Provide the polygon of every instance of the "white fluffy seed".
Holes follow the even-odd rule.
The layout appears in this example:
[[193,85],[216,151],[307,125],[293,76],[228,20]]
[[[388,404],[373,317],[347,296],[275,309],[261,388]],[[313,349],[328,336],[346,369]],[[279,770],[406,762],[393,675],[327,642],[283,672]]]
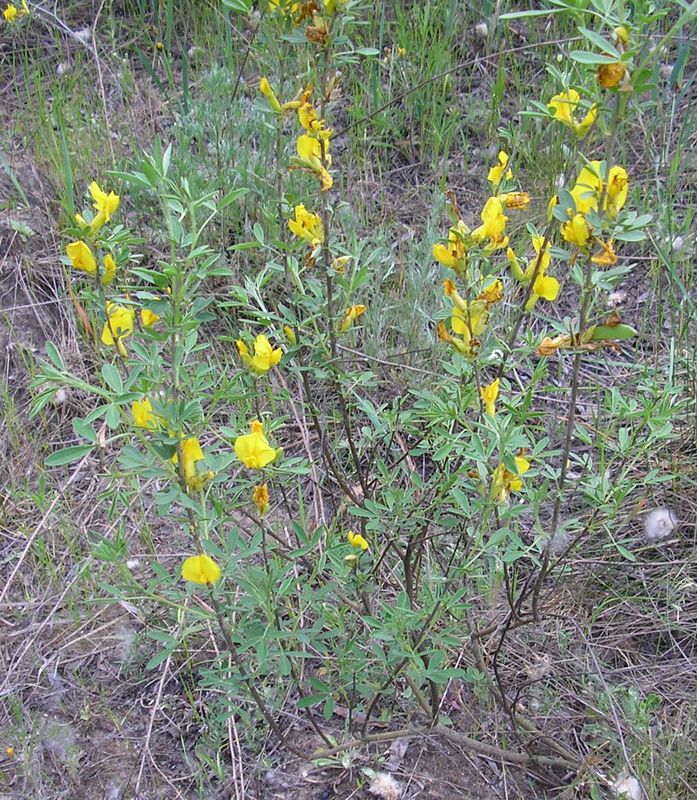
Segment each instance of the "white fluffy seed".
[[381,772],[376,774],[369,787],[370,793],[382,800],[399,800],[401,793],[401,787],[389,773]]
[[488,36],[488,26],[486,21],[481,21],[475,25],[474,30],[475,36],[480,39],[485,40]]
[[84,44],[89,44],[91,40],[92,36],[91,29],[87,28],[83,28],[74,32],[74,37]]
[[654,510],[647,514],[644,520],[644,525],[645,539],[650,542],[659,541],[669,536],[678,526],[678,520],[676,514],[671,510],[667,508],[660,508]]

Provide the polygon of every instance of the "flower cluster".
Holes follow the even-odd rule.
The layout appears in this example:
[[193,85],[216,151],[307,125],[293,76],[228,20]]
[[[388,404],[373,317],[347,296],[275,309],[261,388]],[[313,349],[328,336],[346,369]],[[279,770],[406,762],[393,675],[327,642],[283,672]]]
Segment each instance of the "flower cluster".
[[[443,321],[439,323],[437,329],[439,339],[449,344],[459,353],[469,359],[474,358],[479,350],[480,343],[479,338],[485,329],[491,307],[503,299],[503,285],[501,280],[469,274],[468,264],[469,258],[476,258],[477,262],[508,246],[509,238],[506,232],[508,217],[503,211],[525,209],[529,203],[529,194],[513,189],[513,172],[509,165],[509,155],[504,151],[499,151],[495,165],[490,168],[487,177],[492,193],[485,203],[480,214],[481,224],[472,231],[460,217],[449,230],[447,243],[435,243],[432,248],[433,259],[453,270],[457,278],[467,283],[469,288],[478,287],[471,298],[463,298],[451,280],[444,281],[444,294],[452,301],[451,332]],[[459,212],[453,201],[453,213],[459,217]]]
[[330,151],[331,128],[327,127],[325,120],[320,118],[310,101],[312,90],[312,86],[305,90],[304,95],[297,109],[297,118],[304,132],[296,138],[296,150],[297,156],[291,160],[291,169],[301,169],[314,175],[318,178],[322,192],[328,191],[333,185],[333,179],[329,171],[332,161]]
[[3,17],[6,22],[11,24],[22,18],[30,14],[30,10],[26,0],[21,0],[19,7],[12,3],[8,4],[3,11]]

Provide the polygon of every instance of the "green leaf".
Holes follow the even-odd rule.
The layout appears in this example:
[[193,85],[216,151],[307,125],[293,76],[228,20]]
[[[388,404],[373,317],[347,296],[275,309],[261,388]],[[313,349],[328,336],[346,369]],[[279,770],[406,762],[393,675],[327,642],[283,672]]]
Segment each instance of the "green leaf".
[[105,419],[107,426],[113,430],[119,427],[120,421],[120,415],[118,406],[114,404],[110,404],[107,408]]
[[144,454],[136,448],[131,445],[127,445],[123,447],[118,459],[120,465],[127,470],[133,470],[148,466],[148,461]]
[[561,13],[568,9],[552,9],[530,10],[515,12],[511,12],[504,14],[499,17],[499,20],[511,20],[525,18],[538,17],[542,16],[547,17],[552,14]]
[[298,708],[302,709],[310,707],[316,705],[325,701],[327,696],[321,695],[309,695],[299,699],[297,705]]
[[330,695],[326,700],[324,704],[323,711],[323,716],[326,722],[332,719],[334,708],[334,700]]
[[595,325],[590,341],[621,340],[627,340],[637,336],[637,331],[626,323],[613,326],[605,325]]
[[224,6],[234,11],[247,15],[251,13],[253,5],[252,0],[222,0]]
[[616,63],[618,59],[606,55],[585,51],[574,50],[570,52],[570,57],[574,60],[580,63],[592,65],[603,64],[612,64]]
[[219,211],[225,208],[232,203],[238,200],[248,192],[247,188],[242,187],[242,188],[233,189],[216,204]]
[[380,54],[380,51],[378,49],[370,47],[360,47],[355,52],[360,55],[367,56],[375,56]]
[[77,435],[95,445],[98,443],[97,435],[95,429],[91,424],[80,418],[74,418],[72,422],[73,428]]
[[179,644],[175,641],[160,651],[148,661],[145,667],[146,670],[150,670],[154,669],[167,659],[174,651]]
[[626,559],[632,562],[636,561],[636,556],[630,551],[621,545],[616,544],[617,549],[620,554]]
[[93,450],[93,445],[86,445],[74,446],[62,449],[47,456],[44,463],[46,467],[54,467],[61,466],[72,463],[81,459]]
[[578,29],[581,34],[599,49],[604,52],[613,57],[613,61],[619,61],[621,57],[620,53],[606,39],[596,32],[590,30],[580,25]]
[[121,394],[123,391],[123,385],[120,374],[115,365],[106,363],[102,367],[102,376],[105,382],[110,389],[117,394]]
[[55,366],[60,370],[64,370],[65,368],[60,353],[52,342],[48,341],[45,343],[46,351],[48,357]]

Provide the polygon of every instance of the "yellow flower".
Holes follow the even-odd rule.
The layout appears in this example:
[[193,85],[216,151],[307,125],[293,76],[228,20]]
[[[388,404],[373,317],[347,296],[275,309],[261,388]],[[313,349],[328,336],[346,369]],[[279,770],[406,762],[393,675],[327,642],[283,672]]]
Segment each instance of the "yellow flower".
[[[181,444],[182,464],[182,471],[185,482],[188,488],[195,490],[200,490],[207,481],[211,480],[215,476],[212,471],[199,472],[197,468],[197,462],[204,460],[205,456],[197,437],[190,437],[182,440]],[[171,459],[177,463],[178,459],[174,459]]]
[[260,421],[256,420],[251,423],[251,433],[237,437],[234,444],[235,455],[250,469],[262,469],[274,461],[280,453],[271,447],[264,433],[264,426]]
[[10,4],[4,9],[3,14],[4,18],[6,22],[10,23],[14,22],[17,17],[19,13],[18,10],[14,5]]
[[353,256],[341,256],[333,259],[332,262],[332,267],[336,272],[340,274],[344,274],[346,270],[346,267],[349,263],[352,260]]
[[615,35],[617,44],[622,46],[624,48],[628,47],[630,39],[629,32],[626,26],[622,25],[614,28]]
[[131,408],[133,418],[135,426],[151,430],[157,430],[159,427],[159,421],[153,410],[151,403],[148,397],[144,396],[142,400],[133,402]]
[[267,337],[260,334],[254,339],[254,357],[250,356],[249,350],[246,344],[241,340],[237,340],[236,344],[242,361],[245,367],[258,374],[263,374],[267,372],[279,362],[283,355],[283,351],[279,348],[273,349]]
[[550,110],[554,112],[554,117],[564,125],[572,129],[579,138],[583,138],[593,125],[597,117],[598,112],[598,108],[597,104],[593,104],[580,122],[576,119],[575,114],[580,102],[580,94],[574,89],[570,89],[569,91],[558,94],[553,97],[547,105]]
[[109,222],[112,216],[117,210],[119,205],[120,197],[112,191],[107,195],[94,180],[90,185],[89,189],[93,200],[93,204],[98,213],[91,224],[92,231],[95,232],[99,230],[105,222]]
[[294,1],[290,2],[287,0],[269,0],[269,8],[273,11],[277,11],[284,16],[290,14],[296,14],[299,9],[300,3]]
[[308,83],[305,87],[294,99],[283,104],[283,110],[297,110],[305,103],[309,102],[313,89],[312,83]]
[[466,268],[466,263],[467,253],[465,243],[465,239],[470,233],[469,229],[462,220],[459,220],[456,226],[451,227],[449,232],[447,245],[438,243],[433,245],[432,250],[432,254],[434,259],[445,266],[451,268],[460,276],[464,275]]
[[480,396],[482,401],[485,405],[485,412],[492,417],[496,415],[495,402],[498,396],[499,392],[500,379],[497,377],[494,381],[486,386],[480,388]]
[[619,62],[608,64],[602,64],[598,66],[597,73],[598,82],[602,88],[612,88],[618,85],[625,75],[626,70],[624,64]]
[[576,212],[586,214],[591,210],[597,211],[600,198],[602,192],[603,184],[600,174],[601,161],[592,161],[589,166],[584,166],[578,174],[575,184],[570,193],[575,201]]
[[614,266],[617,262],[617,256],[614,250],[613,243],[612,241],[604,242],[599,239],[595,240],[601,250],[591,258],[592,263],[594,263],[600,266]]
[[501,280],[497,279],[477,296],[477,300],[480,300],[484,302],[488,305],[494,304],[501,301],[503,298],[503,284]]
[[77,241],[67,245],[66,252],[74,268],[85,272],[90,275],[95,275],[97,270],[97,266],[95,258],[89,246],[84,241]]
[[335,14],[338,7],[347,5],[348,0],[323,0],[325,8],[328,14],[331,15]]
[[363,536],[352,531],[347,531],[346,537],[349,543],[352,547],[359,548],[363,551],[369,550],[369,543]]
[[500,200],[496,197],[490,197],[487,201],[481,213],[482,225],[473,231],[472,237],[475,241],[480,242],[488,238],[489,242],[485,249],[489,251],[507,246],[508,242],[508,238],[505,234],[505,229],[507,218],[503,213],[503,206]]
[[159,320],[160,316],[151,310],[147,308],[143,308],[140,312],[141,323],[145,327],[150,327],[156,324]]
[[461,336],[468,343],[473,339],[481,335],[485,328],[488,317],[488,311],[485,303],[478,301],[472,301],[469,305],[468,309],[464,310],[457,307],[453,307],[453,315],[451,319],[451,323],[453,331]]
[[111,255],[107,253],[104,257],[103,261],[104,267],[104,273],[101,280],[102,286],[109,286],[113,281],[116,274],[116,263]]
[[561,229],[562,238],[567,242],[581,248],[585,247],[591,237],[591,232],[590,227],[583,214],[577,213],[567,222],[562,224]]
[[530,469],[530,463],[522,456],[515,456],[515,462],[518,473],[514,473],[507,469],[504,464],[500,464],[494,472],[492,478],[491,495],[500,502],[505,502],[511,492],[521,490],[523,486],[522,476]]
[[525,307],[525,311],[530,311],[534,306],[540,297],[549,301],[555,301],[558,295],[560,286],[559,282],[556,278],[539,273],[533,285],[533,290]]
[[14,757],[15,753],[15,749],[11,746],[9,746],[5,748],[5,753],[8,758],[10,758]]
[[253,488],[252,493],[252,500],[258,511],[261,516],[265,515],[269,511],[270,501],[269,492],[267,484],[263,483]]
[[608,187],[606,201],[606,211],[609,219],[614,219],[626,203],[628,192],[629,179],[626,170],[620,166],[614,166],[609,170],[608,181]]
[[104,325],[101,336],[101,340],[103,344],[111,346],[116,344],[120,354],[125,357],[126,351],[122,341],[133,332],[135,313],[132,308],[119,305],[109,302],[107,305],[107,321]]
[[[601,176],[602,162],[595,160],[582,168],[570,193],[574,199],[575,209],[566,209],[571,219],[561,225],[561,232],[564,240],[583,248],[591,238],[591,228],[584,216],[590,212],[599,212],[600,201],[604,190],[604,182]],[[625,205],[627,199],[629,182],[628,174],[623,167],[616,165],[609,169],[607,176],[607,188],[603,208],[608,219],[613,220]]]
[[530,273],[528,281],[537,268],[537,273],[531,294],[525,307],[525,311],[530,311],[534,306],[540,297],[549,301],[554,301],[558,296],[560,285],[556,278],[544,274],[551,261],[550,244],[548,240],[543,253],[541,252],[545,237],[541,235],[534,235],[532,241],[536,256],[532,260],[528,269]]
[[[539,259],[538,275],[544,273],[549,266],[551,261],[551,256],[550,249],[551,243],[548,239],[545,245],[545,238],[545,236],[537,234],[531,237],[536,256],[532,263],[536,266]],[[543,243],[545,246],[544,250],[541,254]]]
[[221,570],[214,560],[206,554],[202,554],[188,557],[182,564],[182,578],[187,581],[198,584],[212,584],[219,580],[221,576]]
[[290,344],[294,346],[297,345],[297,337],[295,332],[291,326],[285,325],[284,324],[283,329],[285,334]]
[[507,168],[509,157],[507,153],[503,150],[499,152],[497,164],[490,168],[486,179],[491,183],[493,188],[496,189],[504,178],[508,180],[512,179],[513,175],[512,171]]
[[309,102],[305,101],[299,105],[297,110],[299,122],[311,135],[320,139],[329,140],[332,133],[332,129],[328,128],[324,119],[319,119],[315,110]]
[[312,172],[320,178],[322,191],[328,190],[333,184],[333,179],[327,170],[331,163],[331,157],[329,153],[328,141],[325,142],[324,151],[324,164],[322,160],[322,145],[319,139],[313,137],[308,135],[300,135],[296,142],[296,148],[298,156],[297,161],[299,166]]
[[284,110],[273,91],[267,78],[265,77],[261,77],[259,89],[266,97],[272,109],[278,113],[283,114]]
[[321,219],[318,214],[308,212],[303,204],[300,204],[295,207],[295,219],[288,220],[288,227],[293,234],[306,241],[313,247],[315,247],[324,242],[324,231]]
[[359,317],[367,311],[367,307],[363,305],[354,305],[346,309],[344,317],[339,326],[339,332],[345,332],[351,328],[357,319]]
[[488,307],[490,303],[481,299],[468,302],[461,297],[450,279],[443,282],[445,295],[453,302],[453,314],[451,318],[452,330],[462,338],[452,337],[447,331],[444,324],[440,323],[438,327],[438,334],[440,339],[449,343],[459,352],[466,357],[472,357],[476,352],[479,345],[478,337],[484,331],[488,317]]
[[512,192],[501,194],[497,196],[502,205],[513,210],[522,210],[527,208],[531,199],[527,192]]
[[298,113],[298,119],[303,128],[304,128],[308,131],[313,131],[313,127],[318,121],[317,115],[315,110],[309,102],[306,102],[299,106],[297,113]]

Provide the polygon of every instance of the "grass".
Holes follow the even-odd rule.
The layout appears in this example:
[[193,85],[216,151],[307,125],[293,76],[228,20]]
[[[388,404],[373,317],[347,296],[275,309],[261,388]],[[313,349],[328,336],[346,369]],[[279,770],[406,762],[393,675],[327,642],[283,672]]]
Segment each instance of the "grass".
[[[67,295],[58,265],[67,226],[90,180],[126,169],[158,140],[172,144],[171,175],[187,177],[192,197],[247,187],[243,200],[223,211],[205,234],[226,270],[204,282],[209,313],[199,337],[213,344],[209,371],[195,374],[195,393],[206,397],[206,428],[219,426],[221,443],[243,429],[256,401],[284,418],[289,473],[279,480],[273,523],[303,558],[329,535],[309,528],[319,509],[341,529],[357,521],[334,481],[300,467],[322,456],[292,377],[255,401],[255,384],[238,371],[235,341],[250,322],[275,320],[287,298],[280,288],[288,242],[275,202],[276,124],[256,95],[259,75],[278,76],[279,41],[218,6],[169,1],[103,7],[95,41],[106,94],[101,94],[94,55],[39,14],[15,33],[3,28],[2,64],[13,78],[2,91],[8,109],[0,202],[0,287],[20,286],[12,305],[33,307],[44,322],[36,331],[10,307],[0,324],[1,342],[14,349],[3,365],[1,441],[8,461],[2,488],[0,570],[13,581],[2,595],[2,727],[15,755],[0,762],[0,792],[45,799],[111,791],[199,797],[218,790],[250,797],[265,797],[264,774],[298,769],[274,747],[193,593],[183,594],[167,579],[187,551],[183,516],[162,519],[155,475],[141,477],[114,462],[112,449],[54,471],[43,466],[49,452],[83,442],[72,423],[91,412],[95,398],[74,387],[30,418],[33,381],[43,355],[32,340],[53,340],[73,373],[98,383],[101,368],[82,334],[71,303],[41,304]],[[694,567],[694,279],[695,121],[690,102],[695,86],[687,36],[670,42],[616,150],[631,174],[631,207],[654,215],[646,241],[625,249],[632,276],[607,287],[625,293],[625,315],[640,332],[636,345],[583,363],[569,474],[573,487],[562,508],[561,533],[580,542],[544,586],[551,613],[539,624],[481,641],[483,662],[547,733],[597,760],[602,769],[578,774],[557,792],[547,774],[519,769],[505,779],[507,791],[530,797],[609,797],[597,772],[615,776],[630,762],[651,798],[686,798],[694,795],[694,687],[695,610],[690,569]],[[342,351],[354,372],[345,387],[361,453],[370,454],[383,488],[363,517],[376,537],[386,521],[404,531],[418,530],[411,501],[463,444],[456,426],[476,397],[434,338],[434,321],[447,315],[439,287],[444,274],[429,253],[449,223],[444,189],[455,189],[466,223],[476,226],[488,167],[501,146],[512,154],[539,229],[568,155],[549,122],[521,112],[558,91],[578,22],[571,14],[504,22],[498,18],[518,4],[386,3],[375,0],[352,33],[353,45],[379,51],[342,66],[340,87],[330,104],[336,128],[348,130],[335,147],[334,221],[357,268],[336,279],[348,303],[366,302],[364,324]],[[339,584],[342,559],[331,550],[306,583],[268,558],[252,522],[239,511],[246,490],[242,483],[207,509],[218,558],[234,557],[235,613],[250,621],[242,645],[266,701],[292,736],[314,737],[290,684],[290,661],[266,630],[313,650],[302,666],[336,739],[354,706],[358,684],[324,692],[357,664],[365,632],[349,606],[327,606],[313,581],[327,568]],[[570,359],[528,362],[514,354],[515,426],[500,435],[511,451],[529,445],[535,455],[524,506],[515,506],[482,547],[492,560],[466,584],[482,626],[504,619],[506,586],[492,554],[530,559],[512,578],[519,590],[536,562],[531,541],[547,524],[569,400]],[[484,683],[450,682],[443,703],[452,724],[495,743],[519,744]],[[121,192],[129,228],[142,238],[145,270],[164,260],[167,246],[152,193],[133,188]],[[380,750],[367,748],[309,773],[347,796],[362,782],[360,767],[380,765]],[[663,505],[677,510],[680,533],[662,547],[637,547],[644,511]],[[399,570],[393,566],[379,592],[396,637],[409,641],[417,625],[399,604]],[[567,327],[577,302],[570,284],[557,305],[541,305],[529,337]],[[428,511],[438,520],[437,543],[465,527],[473,536],[474,505]],[[352,463],[339,412],[328,390],[315,398],[344,465]],[[309,77],[306,47],[286,51],[282,100],[292,97]],[[468,664],[460,608],[456,602],[440,630],[453,663]],[[378,713],[387,730],[400,728],[417,705],[413,691],[385,700]],[[17,211],[38,217],[34,237],[13,239],[4,218]],[[283,213],[312,195],[313,179],[293,176]],[[92,24],[84,4],[70,2],[60,13],[73,31]],[[380,670],[386,647],[374,642],[364,652],[366,674]],[[429,749],[422,768],[436,790],[445,779]],[[322,606],[324,638],[302,640]],[[442,553],[435,546],[427,555],[429,575],[440,575]],[[320,272],[306,279],[307,296],[322,296]],[[496,445],[475,425],[477,445],[489,456]],[[479,720],[467,728],[461,708],[473,703]],[[286,125],[280,145],[292,152],[292,125]],[[288,797],[314,797],[300,780]],[[517,303],[506,295],[504,317],[513,319]],[[299,614],[279,623],[277,607]],[[485,19],[487,36],[474,30]]]

